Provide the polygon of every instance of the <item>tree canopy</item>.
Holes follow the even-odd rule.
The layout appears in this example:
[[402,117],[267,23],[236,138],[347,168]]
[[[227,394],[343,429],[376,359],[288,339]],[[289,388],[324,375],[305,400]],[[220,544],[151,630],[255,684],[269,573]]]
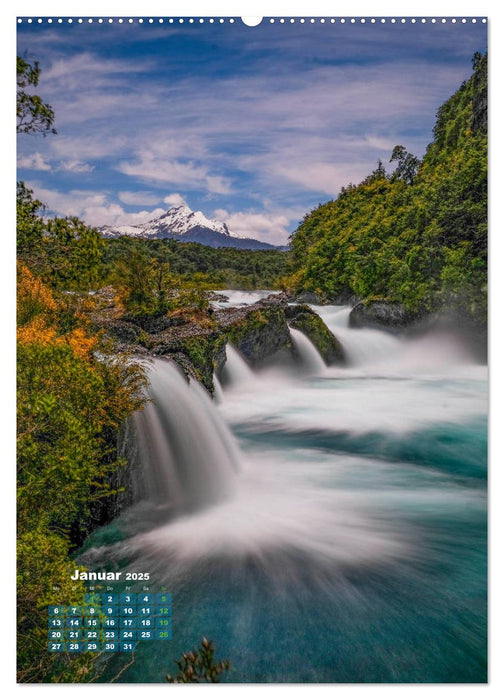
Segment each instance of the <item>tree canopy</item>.
[[41,133],[45,136],[49,133],[57,134],[56,130],[53,126],[54,120],[54,112],[51,106],[43,101],[41,97],[25,90],[38,85],[41,71],[38,61],[31,64],[21,57],[17,56],[17,133]]

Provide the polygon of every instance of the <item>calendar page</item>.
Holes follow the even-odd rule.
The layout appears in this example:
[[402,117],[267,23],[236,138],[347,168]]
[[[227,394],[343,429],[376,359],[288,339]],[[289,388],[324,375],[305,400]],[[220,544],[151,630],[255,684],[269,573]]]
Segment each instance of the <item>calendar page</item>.
[[94,683],[161,684],[487,683],[486,477],[487,473],[487,19],[480,16],[109,16],[41,16],[17,17],[17,371],[18,395],[17,548],[17,682],[24,684]]

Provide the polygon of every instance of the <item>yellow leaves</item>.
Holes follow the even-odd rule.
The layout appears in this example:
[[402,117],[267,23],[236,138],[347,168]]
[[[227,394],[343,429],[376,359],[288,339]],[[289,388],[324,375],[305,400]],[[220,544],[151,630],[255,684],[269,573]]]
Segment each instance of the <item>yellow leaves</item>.
[[43,318],[38,317],[17,329],[17,339],[20,344],[27,344],[34,343],[44,345],[62,345],[66,344],[70,346],[76,356],[82,359],[88,359],[92,350],[97,342],[97,338],[92,336],[87,336],[84,330],[77,328],[70,333],[58,336],[56,328],[47,325]]
[[37,277],[35,277],[23,263],[18,265],[17,284],[17,312],[18,322],[23,325],[41,314],[46,315],[53,313],[57,310],[57,304],[50,289]]
[[46,324],[46,321],[40,316],[17,329],[17,341],[23,344],[36,343],[44,345],[54,342],[56,335],[56,330]]
[[[55,299],[50,289],[38,278],[34,276],[24,264],[19,264],[18,269],[17,292],[17,301],[18,323],[17,338],[18,342],[24,345],[34,343],[42,345],[69,345],[76,356],[84,360],[89,358],[92,350],[98,341],[97,337],[87,335],[83,328],[77,327],[67,333],[62,333],[55,322],[58,311],[61,311],[61,307]],[[82,314],[75,314],[76,320],[83,318]]]
[[50,290],[46,285],[44,285],[40,278],[34,276],[28,268],[24,264],[20,263],[18,267],[17,294],[19,303],[30,297],[35,298],[48,310],[56,310],[56,303]]
[[65,338],[72,349],[75,355],[83,359],[88,358],[93,348],[97,342],[97,338],[92,336],[87,336],[85,332],[80,328],[75,328],[70,335],[69,333]]

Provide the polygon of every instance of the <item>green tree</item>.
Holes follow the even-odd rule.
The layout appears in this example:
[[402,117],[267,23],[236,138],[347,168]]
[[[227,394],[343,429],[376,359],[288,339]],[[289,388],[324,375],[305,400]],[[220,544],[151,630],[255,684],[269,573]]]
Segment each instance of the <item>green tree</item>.
[[26,91],[27,88],[35,87],[38,85],[41,71],[38,61],[31,64],[22,58],[18,56],[17,61],[17,133],[41,133],[45,136],[49,133],[57,134],[56,130],[53,126],[54,120],[54,112],[51,106],[43,101],[41,97]]
[[44,223],[41,214],[43,212],[44,206],[41,201],[33,198],[33,191],[26,187],[24,181],[17,182],[16,201],[17,235],[17,255],[34,265],[39,255],[43,239],[44,227]]
[[95,285],[98,281],[101,266],[104,243],[101,235],[96,229],[89,227],[76,217],[55,218],[46,221],[45,252],[46,264],[54,285],[67,290],[71,289],[86,290]]
[[412,154],[407,152],[405,148],[401,145],[396,145],[394,148],[389,162],[397,162],[397,166],[392,175],[392,179],[402,179],[408,184],[412,185],[421,161]]
[[215,661],[214,656],[215,652],[213,642],[203,637],[199,648],[187,653],[182,654],[182,659],[174,660],[180,672],[174,677],[168,674],[166,678],[169,683],[198,683],[202,682],[213,683],[218,683],[220,675],[228,671],[231,666],[229,660]]

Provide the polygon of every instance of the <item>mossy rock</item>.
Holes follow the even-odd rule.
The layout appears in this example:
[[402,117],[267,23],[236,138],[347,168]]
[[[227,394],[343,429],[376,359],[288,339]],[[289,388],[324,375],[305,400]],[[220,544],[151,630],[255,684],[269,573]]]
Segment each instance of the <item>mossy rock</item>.
[[252,310],[242,319],[226,329],[227,338],[244,356],[252,366],[258,367],[263,365],[271,356],[280,351],[286,349],[290,350],[292,346],[290,335],[283,308],[278,305],[274,305]]
[[341,344],[328,328],[320,317],[308,307],[301,307],[301,312],[298,307],[290,307],[298,310],[297,314],[291,319],[290,324],[292,328],[299,330],[306,335],[317,349],[327,365],[338,364],[344,364],[345,360],[345,355],[344,350]]
[[180,351],[186,356],[194,370],[195,376],[205,387],[212,395],[214,391],[213,375],[223,361],[222,356],[226,342],[226,337],[221,334],[215,333],[208,335],[200,335],[183,338],[180,342]]

